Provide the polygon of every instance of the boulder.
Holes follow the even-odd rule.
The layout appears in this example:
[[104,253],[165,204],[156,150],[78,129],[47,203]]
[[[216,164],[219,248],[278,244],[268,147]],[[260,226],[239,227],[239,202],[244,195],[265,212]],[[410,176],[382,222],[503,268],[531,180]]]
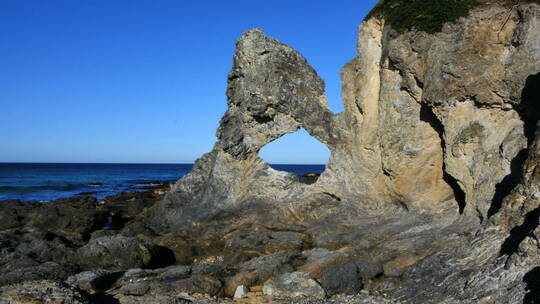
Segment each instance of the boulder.
[[77,250],[74,260],[85,269],[94,269],[123,270],[133,268],[154,268],[160,266],[165,266],[174,263],[174,254],[165,248],[161,247],[140,239],[132,237],[126,237],[119,235],[114,236],[107,236],[94,239],[84,246]]
[[332,296],[336,294],[345,294],[349,295],[356,294],[361,290],[363,286],[361,278],[356,265],[354,262],[349,262],[344,264],[330,267],[326,269],[320,280],[320,283],[328,296]]
[[294,272],[292,273],[286,273],[278,277],[265,282],[263,288],[263,294],[271,296],[289,298],[297,298],[297,297],[321,299],[325,298],[325,291],[309,274],[302,272]]

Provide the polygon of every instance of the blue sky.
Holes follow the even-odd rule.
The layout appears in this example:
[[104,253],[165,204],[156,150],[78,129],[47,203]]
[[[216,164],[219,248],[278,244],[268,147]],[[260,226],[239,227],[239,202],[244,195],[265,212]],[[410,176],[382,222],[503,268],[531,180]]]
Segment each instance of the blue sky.
[[[262,28],[266,34],[292,46],[303,54],[326,82],[330,107],[336,112],[341,112],[339,69],[355,55],[357,26],[376,1],[338,1],[276,0],[272,1],[106,0],[1,0],[0,8],[0,162],[104,162],[189,163],[211,149],[215,141],[215,132],[220,118],[226,110],[226,75],[231,67],[235,41],[244,30],[256,27]],[[304,132],[287,136],[263,149],[262,158],[273,163],[326,163],[329,151]]]

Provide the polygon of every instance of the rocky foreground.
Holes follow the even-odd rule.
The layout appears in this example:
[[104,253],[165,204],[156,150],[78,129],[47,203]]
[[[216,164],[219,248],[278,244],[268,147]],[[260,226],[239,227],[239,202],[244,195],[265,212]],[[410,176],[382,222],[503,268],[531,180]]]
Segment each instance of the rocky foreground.
[[[166,191],[123,194],[100,201],[87,197],[44,204],[9,202],[0,203],[0,303],[225,303],[233,301],[247,303],[540,303],[540,127],[540,5],[534,1],[483,1],[465,16],[444,24],[441,31],[428,34],[414,29],[398,32],[385,23],[384,14],[370,16],[359,28],[357,56],[342,69],[344,113],[334,114],[326,106],[324,83],[300,54],[257,29],[245,32],[238,41],[233,67],[228,77],[228,109],[221,121],[214,149],[196,162],[192,171]],[[262,146],[302,127],[328,147],[332,154],[324,173],[309,180],[273,169],[257,156]]]
[[69,199],[60,199],[52,203],[38,203],[14,201],[2,201],[0,207],[0,303],[214,303],[231,302],[225,297],[234,297],[241,302],[274,302],[293,297],[322,300],[336,294],[356,294],[362,290],[364,283],[383,274],[381,266],[366,259],[356,258],[345,252],[311,247],[305,234],[291,231],[239,232],[232,231],[222,238],[193,239],[186,235],[159,235],[146,226],[152,206],[163,199],[169,185],[144,192],[122,193],[99,201],[92,197],[80,197]]

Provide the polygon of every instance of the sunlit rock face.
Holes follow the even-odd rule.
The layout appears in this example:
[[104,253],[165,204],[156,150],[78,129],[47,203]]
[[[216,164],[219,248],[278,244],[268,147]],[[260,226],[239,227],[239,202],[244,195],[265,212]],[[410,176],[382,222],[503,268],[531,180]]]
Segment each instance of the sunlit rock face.
[[[366,286],[406,303],[521,303],[530,285],[524,278],[534,275],[533,261],[538,259],[538,210],[540,203],[538,184],[538,140],[535,136],[540,109],[540,4],[520,2],[514,5],[490,4],[477,7],[466,17],[445,25],[440,33],[430,34],[413,30],[402,34],[395,31],[381,18],[370,18],[359,26],[357,54],[341,71],[344,112],[337,114],[328,109],[322,79],[298,52],[256,29],[245,32],[238,41],[232,69],[228,76],[227,111],[221,120],[214,149],[199,159],[190,173],[177,182],[165,199],[153,209],[153,230],[172,234],[180,232],[215,237],[229,244],[237,231],[271,234],[277,232],[297,233],[296,242],[285,241],[271,248],[252,244],[261,253],[290,252],[318,247],[348,250],[383,265],[389,276],[398,276],[401,281],[382,279]],[[302,128],[332,151],[326,169],[314,183],[306,183],[293,174],[274,170],[258,156],[259,150],[271,141]],[[419,293],[418,283],[428,287]]]
[[[521,102],[526,80],[540,71],[540,55],[538,5],[523,4],[511,9],[497,5],[480,7],[455,23],[445,25],[442,32],[434,34],[413,31],[399,35],[381,20],[372,17],[359,27],[357,56],[342,69],[344,113],[334,114],[327,107],[323,81],[301,55],[290,47],[266,36],[258,29],[245,32],[238,41],[232,69],[228,76],[227,102],[228,107],[217,132],[218,141],[213,150],[199,160],[190,174],[178,182],[164,203],[161,215],[173,226],[181,224],[184,217],[197,221],[210,219],[221,214],[257,207],[300,209],[309,201],[336,206],[336,210],[349,209],[360,215],[399,213],[403,211],[426,213],[454,219],[461,213],[484,220],[500,207],[491,205],[506,195],[516,179],[527,148],[526,128],[533,128],[528,112],[534,111],[534,102]],[[305,185],[289,174],[273,170],[259,158],[258,152],[266,144],[302,127],[333,151],[326,170],[314,185]]]

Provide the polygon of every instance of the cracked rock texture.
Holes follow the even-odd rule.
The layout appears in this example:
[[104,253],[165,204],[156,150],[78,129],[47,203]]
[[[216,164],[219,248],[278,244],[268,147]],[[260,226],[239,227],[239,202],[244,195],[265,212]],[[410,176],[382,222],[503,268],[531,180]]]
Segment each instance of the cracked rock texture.
[[[176,183],[167,194],[157,192],[120,194],[100,202],[92,198],[68,199],[45,205],[13,201],[0,204],[0,303],[229,303],[239,285],[250,291],[237,303],[436,303],[497,304],[540,303],[540,127],[540,5],[534,1],[490,0],[472,10],[468,16],[444,25],[440,33],[428,34],[414,30],[399,34],[378,17],[365,20],[359,28],[357,54],[341,71],[344,112],[337,114],[328,109],[322,80],[299,52],[256,29],[245,32],[238,41],[232,69],[228,76],[227,110],[220,123],[214,148],[198,160],[190,173]],[[331,155],[323,174],[308,179],[273,169],[257,155],[267,143],[302,128],[329,148]],[[115,229],[103,231],[109,216]]]
[[[493,204],[509,193],[519,176],[516,172],[521,166],[536,116],[537,103],[522,100],[527,79],[537,85],[540,60],[538,5],[522,4],[516,6],[486,5],[472,11],[470,16],[445,26],[442,32],[434,34],[413,31],[399,35],[381,20],[373,18],[364,22],[359,29],[357,56],[342,68],[344,113],[334,114],[327,108],[323,82],[302,56],[290,47],[266,36],[258,29],[247,31],[238,41],[233,67],[228,77],[228,109],[217,132],[218,141],[212,151],[198,160],[192,172],[178,182],[156,212],[171,228],[233,217],[254,209],[267,209],[270,213],[312,222],[336,216],[390,215],[405,212],[423,213],[453,221],[462,215],[484,221],[498,210]],[[302,127],[332,151],[325,171],[314,184],[304,184],[294,175],[274,170],[258,157],[258,152],[266,144]]]
[[[214,235],[225,243],[257,254],[292,253],[319,247],[339,250],[381,269],[383,273],[366,281],[364,289],[382,301],[414,303],[535,303],[539,293],[538,265],[540,249],[538,221],[540,200],[538,185],[538,139],[535,133],[540,112],[540,7],[537,3],[492,1],[472,10],[469,16],[444,25],[442,32],[431,34],[415,31],[399,34],[379,18],[368,19],[359,26],[357,54],[341,71],[344,112],[336,114],[328,109],[322,79],[298,52],[256,29],[245,32],[238,41],[232,69],[228,76],[227,100],[228,109],[221,121],[214,148],[197,161],[192,171],[176,183],[162,202],[153,209],[153,230],[162,232],[189,231],[191,237]],[[271,141],[302,128],[329,148],[331,155],[325,170],[314,183],[306,183],[293,174],[274,170],[258,156],[260,149]],[[273,247],[258,248],[256,240],[272,237],[277,230],[283,234]],[[328,267],[346,263],[336,258],[329,261]]]

